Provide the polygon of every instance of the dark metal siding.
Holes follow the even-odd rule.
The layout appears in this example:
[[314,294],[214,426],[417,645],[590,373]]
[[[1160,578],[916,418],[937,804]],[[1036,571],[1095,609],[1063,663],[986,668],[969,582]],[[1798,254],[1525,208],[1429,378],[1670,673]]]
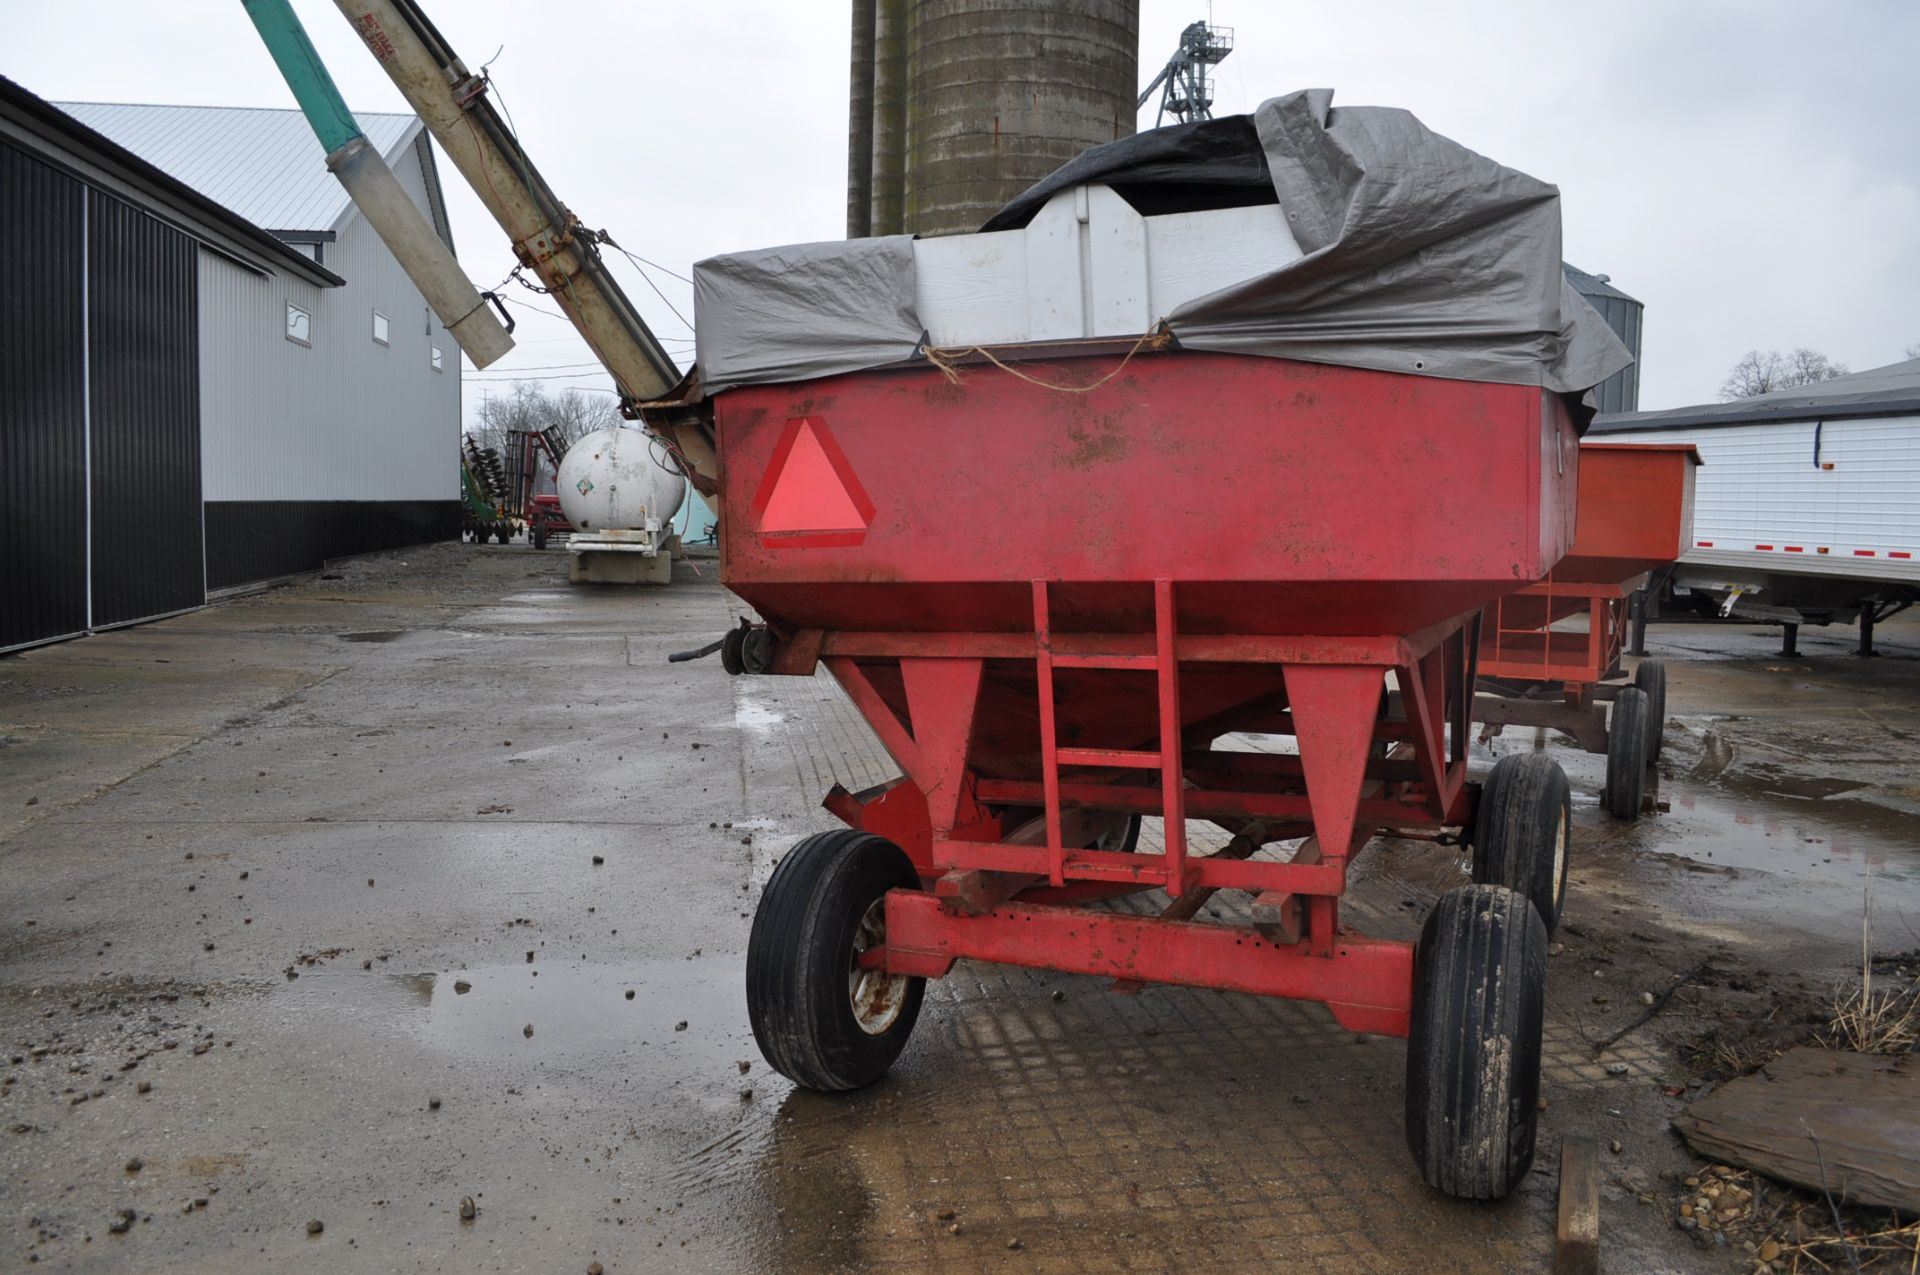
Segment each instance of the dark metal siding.
[[88,208],[88,310],[91,441],[93,625],[99,627],[178,611],[204,603],[198,362],[197,246],[191,238],[113,197],[93,191]]
[[6,262],[7,282],[0,290],[0,650],[76,633],[86,628],[85,559],[85,395],[82,228],[85,191],[79,182],[0,142],[0,261]]
[[1617,297],[1587,295],[1586,300],[1595,307],[1617,335],[1635,356],[1636,362],[1604,381],[1594,389],[1598,410],[1602,414],[1638,411],[1638,383],[1640,366],[1643,307],[1639,302]]
[[460,533],[459,502],[449,501],[214,501],[206,504],[207,588],[216,590],[321,568],[326,559],[457,539]]

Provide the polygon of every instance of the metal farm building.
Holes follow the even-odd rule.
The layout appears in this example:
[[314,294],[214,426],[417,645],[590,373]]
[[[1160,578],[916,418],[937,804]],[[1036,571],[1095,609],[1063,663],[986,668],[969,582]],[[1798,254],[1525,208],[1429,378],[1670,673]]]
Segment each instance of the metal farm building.
[[[326,169],[319,144],[297,111],[45,102],[0,78],[0,241],[9,264],[9,287],[0,291],[0,651],[188,610],[224,591],[320,567],[326,559],[457,536],[460,351]],[[365,132],[451,244],[432,154],[415,116],[360,115]]]

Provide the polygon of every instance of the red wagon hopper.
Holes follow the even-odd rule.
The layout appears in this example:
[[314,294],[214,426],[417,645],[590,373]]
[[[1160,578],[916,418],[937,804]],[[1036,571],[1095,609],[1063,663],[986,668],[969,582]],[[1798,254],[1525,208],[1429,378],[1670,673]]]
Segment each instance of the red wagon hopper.
[[1545,578],[1498,601],[1487,613],[1482,633],[1474,714],[1492,736],[1507,724],[1549,727],[1567,734],[1588,751],[1608,756],[1603,804],[1614,816],[1628,820],[1640,814],[1649,766],[1658,757],[1665,719],[1665,666],[1659,659],[1642,659],[1629,677],[1622,669],[1630,597],[1644,585],[1650,573],[1673,563],[1690,545],[1695,471],[1701,462],[1693,445],[1581,444],[1576,535],[1571,549]]
[[[1483,607],[1552,571],[1573,541],[1582,392],[1627,356],[1561,284],[1554,191],[1433,135],[1401,111],[1332,109],[1316,92],[1272,100],[1255,116],[1272,198],[1170,213],[1142,197],[1127,168],[1155,135],[1089,152],[980,236],[799,246],[702,262],[696,269],[700,379],[648,414],[665,438],[697,427],[716,444],[723,581],[759,614],[718,645],[728,672],[793,676],[827,668],[899,765],[902,777],[872,790],[824,794],[846,829],[806,837],[779,862],[758,905],[746,966],[749,1016],[768,1062],[802,1086],[843,1091],[878,1080],[906,1044],[928,980],[968,960],[1319,1001],[1348,1029],[1408,1037],[1407,1140],[1428,1182],[1460,1197],[1502,1196],[1524,1176],[1534,1148],[1546,946],[1562,902],[1570,828],[1567,779],[1544,755],[1504,759],[1483,785],[1468,778],[1467,753]],[[1474,882],[1443,894],[1414,944],[1359,933],[1341,912],[1352,858],[1380,832],[1474,847]],[[1247,923],[1213,920],[1202,905],[1222,889],[1252,897]],[[1214,823],[1232,839],[1209,854],[1188,840],[1191,822]],[[1234,751],[1229,735],[1275,736],[1271,752]],[[1115,911],[1109,900],[1159,891],[1157,908]],[[1142,847],[1141,820],[1161,820],[1160,849]]]

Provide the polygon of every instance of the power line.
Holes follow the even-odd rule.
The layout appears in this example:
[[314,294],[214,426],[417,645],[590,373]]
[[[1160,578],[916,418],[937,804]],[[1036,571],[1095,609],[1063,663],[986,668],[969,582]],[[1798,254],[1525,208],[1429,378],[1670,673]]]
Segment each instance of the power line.
[[508,375],[504,376],[463,376],[463,382],[470,383],[510,381],[545,381],[578,379],[584,377],[604,377],[612,380],[611,374],[603,371],[595,373],[581,372],[531,376]]
[[[502,293],[501,299],[511,305],[545,316],[559,319],[571,325],[573,321],[566,315],[539,307],[513,296]],[[688,340],[692,339],[692,327],[688,324]],[[665,338],[669,340],[678,340],[682,338]],[[687,322],[682,318],[682,323]],[[649,280],[649,286],[653,286]],[[675,311],[677,317],[679,312]],[[671,303],[668,303],[671,310]]]
[[619,250],[636,262],[636,271],[647,285],[690,332],[693,325],[673,304],[663,291],[655,284],[645,269],[638,266],[636,258],[632,258],[632,254],[626,254],[624,249]]
[[538,365],[521,368],[504,368],[493,364],[488,370],[500,373],[515,373],[535,371],[549,371],[579,368],[598,368],[604,366],[597,361],[592,361],[554,365]]

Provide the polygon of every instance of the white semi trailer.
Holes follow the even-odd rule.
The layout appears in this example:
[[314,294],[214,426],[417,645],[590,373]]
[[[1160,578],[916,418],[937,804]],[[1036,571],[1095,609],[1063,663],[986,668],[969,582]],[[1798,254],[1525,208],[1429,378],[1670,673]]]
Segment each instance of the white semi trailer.
[[1860,653],[1871,654],[1874,624],[1920,599],[1920,358],[1835,379],[1733,402],[1596,418],[1588,438],[1627,443],[1692,443],[1705,462],[1696,482],[1692,544],[1671,570],[1669,595],[1711,614],[1783,625],[1783,654],[1794,655],[1799,625],[1860,622]]

